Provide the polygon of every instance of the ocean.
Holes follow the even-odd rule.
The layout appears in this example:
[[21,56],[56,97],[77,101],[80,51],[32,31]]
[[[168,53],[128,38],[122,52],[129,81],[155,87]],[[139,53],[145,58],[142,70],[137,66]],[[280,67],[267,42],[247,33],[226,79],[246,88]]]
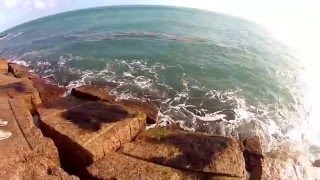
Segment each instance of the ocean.
[[236,137],[244,137],[255,134],[261,136],[265,151],[269,152],[284,148],[297,151],[302,149],[309,152],[310,148],[317,149],[306,141],[298,145],[303,148],[297,148],[290,136],[300,124],[306,124],[308,117],[308,109],[304,102],[304,85],[299,78],[304,69],[300,61],[291,53],[290,49],[275,39],[261,26],[243,19],[213,12],[193,9],[161,6],[111,6],[80,10],[54,15],[28,22],[5,31],[8,35],[0,41],[0,55],[16,62],[31,66],[34,71],[52,83],[71,88],[84,84],[96,84],[109,86],[114,94],[121,98],[141,99],[155,103],[159,108],[159,126],[174,122],[179,123],[184,129],[189,130]]

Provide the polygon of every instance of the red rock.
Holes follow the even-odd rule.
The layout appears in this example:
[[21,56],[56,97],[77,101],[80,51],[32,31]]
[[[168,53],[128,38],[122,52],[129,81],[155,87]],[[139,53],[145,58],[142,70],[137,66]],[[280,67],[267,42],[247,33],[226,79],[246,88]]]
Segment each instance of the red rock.
[[9,122],[7,126],[1,127],[1,130],[9,131],[13,134],[10,138],[0,141],[0,157],[1,161],[0,166],[0,179],[51,179],[69,179],[76,178],[70,176],[60,168],[58,166],[60,163],[58,152],[54,145],[53,141],[43,136],[40,130],[34,125],[33,120],[28,107],[28,103],[25,98],[32,95],[33,90],[35,90],[28,86],[33,83],[27,82],[23,82],[28,80],[27,78],[15,79],[17,78],[8,77],[0,75],[1,84],[0,103],[0,110],[1,108],[0,118]]
[[119,149],[122,145],[131,141],[139,132],[145,128],[145,124],[146,117],[144,114],[129,110],[123,106],[100,101],[91,101],[76,103],[72,106],[57,103],[58,99],[55,103],[62,106],[61,107],[57,106],[40,107],[38,110],[41,121],[41,127],[44,134],[54,140],[56,146],[61,150],[60,157],[63,163],[77,171],[83,171],[84,168],[102,157],[107,153]]
[[12,160],[8,161],[4,160],[1,160],[0,169],[0,179],[47,179],[72,180],[76,180],[80,179],[75,176],[71,176],[51,161],[50,160],[40,156],[36,156],[33,154],[29,154],[29,155],[22,157],[19,159]]
[[163,166],[140,160],[129,156],[123,155],[116,153],[109,153],[88,168],[89,173],[93,175],[95,178],[102,179],[170,179],[174,180],[179,179],[196,179],[196,176],[185,173],[179,170],[168,167]]
[[208,173],[226,175],[236,177],[245,177],[245,163],[239,143],[235,139],[218,136],[211,136],[198,133],[194,133],[181,131],[173,131],[162,128],[153,128],[155,129],[150,129],[142,133],[137,137],[136,137],[134,142],[124,145],[120,152],[141,159],[151,162],[177,168],[182,169]]
[[40,99],[38,91],[34,88],[32,82],[27,78],[21,78],[19,79],[1,74],[0,75],[0,79],[1,79],[0,83],[0,87],[1,91],[0,94],[5,94],[12,98],[17,97],[23,97],[24,100],[27,106],[30,111],[34,111],[35,106],[36,106],[41,103],[41,99]]
[[245,138],[243,142],[244,148],[248,153],[250,153],[263,157],[263,153],[261,145],[261,142],[259,136],[252,136],[254,137],[249,137]]
[[320,159],[318,160],[316,160],[313,164],[313,166],[318,167],[320,167]]
[[19,78],[26,77],[32,77],[36,75],[31,72],[30,68],[29,68],[25,66],[13,63],[9,63],[8,66],[8,72],[12,73],[15,77]]
[[261,179],[262,168],[263,154],[260,139],[258,136],[251,136],[253,137],[248,137],[244,139],[243,144],[244,148],[244,152],[243,154],[245,159],[246,165],[246,170],[250,173],[251,173],[250,179],[254,180],[255,179]]
[[96,86],[84,85],[76,88],[74,88],[72,89],[71,94],[76,97],[81,99],[92,100],[113,101],[115,100],[115,96],[111,95],[109,90],[105,87]]
[[0,59],[0,73],[3,73],[8,72],[8,64],[7,60],[4,59]]
[[14,99],[9,99],[9,103],[14,114],[17,123],[23,135],[32,151],[36,152],[49,159],[57,165],[60,165],[60,161],[58,151],[54,144],[52,140],[43,136],[42,132],[36,127],[33,121],[33,119],[22,98],[12,98]]
[[[76,97],[81,99],[92,100],[100,100],[104,101],[111,102],[115,101],[116,97],[110,94],[110,91],[106,88],[99,86],[95,86],[85,85],[72,89],[71,94]],[[146,123],[155,123],[157,119],[158,114],[158,110],[156,106],[150,103],[140,101],[136,100],[121,100],[116,102],[116,104],[121,104],[129,108],[142,112],[146,114],[148,118]]]
[[67,89],[63,87],[60,87],[56,85],[51,84],[47,84],[43,79],[36,77],[32,77],[31,79],[33,83],[33,86],[38,90],[41,99],[44,104],[49,104],[47,103],[53,102],[62,97],[67,91]]
[[127,107],[146,114],[148,119],[147,118],[147,123],[150,124],[156,123],[156,122],[158,118],[158,109],[154,104],[146,102],[135,100],[119,100],[121,101],[117,101],[117,103],[121,104]]

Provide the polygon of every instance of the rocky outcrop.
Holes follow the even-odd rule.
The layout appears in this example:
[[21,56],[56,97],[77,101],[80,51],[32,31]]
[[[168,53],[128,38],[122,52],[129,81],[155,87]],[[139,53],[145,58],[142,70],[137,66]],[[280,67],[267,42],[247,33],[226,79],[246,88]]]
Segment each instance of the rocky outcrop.
[[0,128],[3,130],[10,131],[12,134],[11,138],[0,141],[0,156],[1,160],[0,169],[0,179],[76,179],[76,177],[69,176],[64,170],[59,167],[60,161],[58,151],[51,139],[44,137],[40,129],[37,128],[34,122],[31,114],[35,109],[36,106],[41,103],[37,89],[33,85],[29,78],[24,77],[20,78],[15,78],[4,73],[0,73],[0,110],[1,108],[0,118],[4,120],[8,121],[8,125]]
[[145,102],[137,100],[127,100],[123,99],[119,100],[116,101],[116,97],[112,95],[109,89],[105,87],[97,86],[84,85],[79,87],[72,89],[71,94],[76,97],[81,99],[90,100],[100,100],[112,103],[119,104],[126,106],[126,107],[139,112],[146,114],[147,118],[147,123],[150,124],[156,123],[158,115],[158,108],[153,104],[149,102]]
[[91,174],[91,178],[104,179],[170,179],[174,180],[183,179],[204,179],[227,180],[240,180],[245,178],[243,178],[226,176],[222,175],[201,173],[197,172],[185,171],[153,163],[122,154],[116,153],[109,153],[88,168],[88,172]]
[[168,167],[154,164],[149,162],[144,161],[128,156],[116,153],[109,153],[105,156],[88,168],[89,173],[93,175],[95,178],[104,179],[158,179],[156,178],[163,179],[170,179],[174,180],[179,179],[185,179],[186,175],[182,171]]
[[30,70],[31,69],[25,66],[13,63],[8,63],[8,72],[13,74],[15,77],[20,78],[26,77],[29,78],[35,76],[37,76]]
[[261,142],[259,136],[251,136],[253,137],[248,137],[244,139],[243,143],[244,147],[244,150],[248,152],[249,153],[254,154],[258,156],[263,157],[263,151],[261,146]]
[[71,176],[58,166],[47,158],[39,156],[36,154],[32,154],[32,153],[18,159],[2,160],[4,159],[1,160],[0,169],[1,170],[0,175],[0,179],[37,179],[41,180],[42,179],[65,180],[75,180],[80,179],[75,176]]
[[252,180],[261,179],[262,173],[262,169],[263,153],[259,136],[253,136],[251,137],[246,137],[243,142],[244,151],[243,154],[245,159],[246,165],[246,169],[249,173],[250,174],[249,179]]
[[237,140],[230,138],[218,136],[210,136],[203,134],[180,131],[171,131],[164,128],[153,128],[142,133],[136,138],[134,142],[124,145],[120,152],[124,153],[124,154],[151,162],[177,168],[191,171],[215,174],[226,175],[233,177],[245,177],[245,165],[240,146]]
[[8,71],[8,62],[6,60],[2,59],[0,59],[0,73],[7,73]]
[[0,74],[1,83],[0,84],[1,93],[6,95],[11,98],[17,97],[21,97],[24,101],[25,102],[27,107],[30,111],[34,111],[35,107],[36,106],[41,103],[41,98],[40,100],[39,94],[37,90],[33,85],[31,81],[27,78],[23,78],[19,79],[2,74]]
[[121,104],[129,108],[133,109],[142,113],[145,113],[147,117],[147,123],[149,124],[153,124],[157,122],[158,116],[158,108],[153,104],[149,102],[145,102],[136,100],[124,100],[126,99],[117,101],[117,103]]
[[39,107],[38,111],[41,119],[41,127],[45,133],[45,135],[53,139],[56,145],[61,151],[60,156],[67,166],[72,167],[71,171],[82,171],[82,169],[91,164],[109,152],[115,151],[123,144],[130,142],[146,125],[146,116],[138,112],[132,111],[121,105],[116,105],[101,101],[82,101],[70,96],[68,101],[65,98],[58,100],[52,105],[44,107]]
[[60,87],[56,85],[46,83],[45,80],[42,79],[37,77],[32,77],[31,80],[33,84],[33,85],[38,91],[43,104],[47,104],[55,101],[58,99],[59,99],[65,95],[67,91],[67,89],[63,87]]
[[57,149],[54,144],[52,140],[43,136],[42,132],[36,127],[33,121],[33,119],[29,111],[26,107],[21,99],[17,98],[12,98],[14,99],[9,99],[9,103],[12,109],[17,123],[22,132],[23,135],[32,151],[36,152],[42,156],[46,157],[56,164],[56,165],[60,165],[60,161]]
[[176,124],[146,130],[147,123],[157,123],[158,109],[153,103],[136,100],[120,100],[113,96],[108,89],[98,86],[83,86],[73,89],[70,96],[66,94],[67,89],[59,86],[47,84],[46,81],[36,76],[26,67],[0,60],[0,118],[8,120],[10,124],[0,129],[10,131],[13,135],[9,139],[0,141],[0,179],[79,179],[68,174],[74,174],[84,179],[241,179],[316,179],[320,177],[319,162],[313,163],[315,167],[303,166],[269,157],[263,153],[259,136],[247,137],[241,144],[237,139],[226,137],[184,131]]
[[110,102],[114,101],[116,98],[115,96],[111,95],[109,90],[105,87],[104,87],[84,85],[76,88],[73,88],[71,92],[72,95],[81,99],[92,100],[100,100]]

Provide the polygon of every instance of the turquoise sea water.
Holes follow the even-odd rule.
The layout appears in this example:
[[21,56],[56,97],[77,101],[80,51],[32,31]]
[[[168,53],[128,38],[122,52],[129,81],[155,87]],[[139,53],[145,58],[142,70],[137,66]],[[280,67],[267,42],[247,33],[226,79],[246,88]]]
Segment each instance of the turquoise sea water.
[[233,136],[243,136],[257,133],[262,137],[266,149],[271,149],[288,140],[287,133],[306,119],[308,113],[305,109],[303,102],[303,90],[298,78],[300,72],[303,68],[286,47],[275,40],[260,26],[242,19],[221,14],[193,9],[153,6],[123,6],[119,7],[105,7],[75,11],[51,16],[35,20],[10,29],[4,32],[9,34],[0,42],[0,55],[9,58],[13,61],[24,63],[33,67],[38,74],[49,79],[54,83],[71,88],[83,84],[103,84],[113,88],[113,92],[123,98],[140,98],[151,101],[157,104],[160,110],[160,124],[177,121],[186,129]]

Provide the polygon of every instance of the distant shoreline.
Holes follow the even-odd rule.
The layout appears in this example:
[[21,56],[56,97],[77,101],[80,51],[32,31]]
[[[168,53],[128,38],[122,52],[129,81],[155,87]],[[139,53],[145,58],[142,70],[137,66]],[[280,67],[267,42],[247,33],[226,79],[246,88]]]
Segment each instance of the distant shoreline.
[[0,39],[6,36],[7,36],[7,32],[6,34],[0,35]]

